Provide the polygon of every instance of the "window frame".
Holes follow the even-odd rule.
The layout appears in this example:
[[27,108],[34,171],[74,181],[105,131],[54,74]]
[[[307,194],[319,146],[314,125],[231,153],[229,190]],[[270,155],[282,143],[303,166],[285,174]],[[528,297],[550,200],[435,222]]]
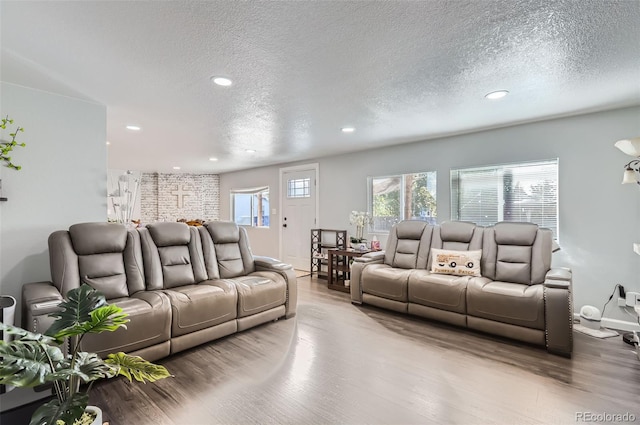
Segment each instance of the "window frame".
[[403,220],[412,219],[412,217],[405,217],[406,203],[405,191],[407,182],[407,176],[426,174],[432,174],[433,182],[433,191],[429,191],[435,202],[434,215],[429,217],[433,220],[423,220],[435,224],[437,217],[437,170],[422,171],[374,176],[367,176],[368,198],[368,211],[373,221],[368,233],[379,235],[385,235],[389,233],[390,227],[388,230],[375,228],[374,201],[373,184],[375,180],[398,178],[400,179],[400,184],[399,207],[400,213],[395,222],[396,223]]
[[[239,189],[230,189],[230,217],[233,222],[240,226],[255,228],[269,228],[271,219],[270,208],[270,200],[269,196],[270,188],[269,186],[264,186],[260,187]],[[249,219],[250,223],[239,223],[236,219],[236,195],[250,195],[249,213],[250,213]],[[256,194],[259,199],[265,199],[265,193],[267,203],[266,208],[262,205],[254,205]],[[263,224],[266,217],[267,225]],[[253,223],[255,218],[256,224]]]

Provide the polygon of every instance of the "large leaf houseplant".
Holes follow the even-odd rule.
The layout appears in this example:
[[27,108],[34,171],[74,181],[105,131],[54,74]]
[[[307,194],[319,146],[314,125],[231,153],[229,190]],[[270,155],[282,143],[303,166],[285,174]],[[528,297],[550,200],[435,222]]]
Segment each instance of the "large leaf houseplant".
[[[43,384],[51,383],[56,397],[36,410],[31,419],[30,425],[72,425],[83,415],[88,402],[90,390],[94,381],[103,378],[110,378],[120,375],[125,376],[129,381],[152,382],[170,376],[166,368],[149,362],[141,358],[121,353],[109,354],[106,359],[101,359],[97,354],[80,351],[81,341],[86,334],[117,330],[128,322],[127,315],[116,305],[107,303],[103,295],[88,285],[84,285],[68,292],[67,299],[60,304],[60,310],[50,315],[56,319],[44,335],[0,323],[0,329],[14,335],[11,342],[0,341],[0,383],[20,387],[32,387]],[[67,354],[64,349],[65,341],[70,348]]]

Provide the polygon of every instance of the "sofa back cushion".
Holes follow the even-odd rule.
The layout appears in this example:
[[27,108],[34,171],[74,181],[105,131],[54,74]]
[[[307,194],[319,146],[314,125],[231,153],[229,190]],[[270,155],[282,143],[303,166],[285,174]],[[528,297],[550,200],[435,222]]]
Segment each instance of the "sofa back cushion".
[[510,222],[501,222],[485,229],[483,248],[482,275],[497,281],[527,284],[538,284],[544,282],[545,276],[551,265],[552,241],[552,232],[548,229],[542,229],[532,223]]
[[82,284],[88,284],[103,293],[107,299],[125,297],[144,289],[144,279],[139,238],[135,231],[128,231],[123,225],[114,223],[81,223],[70,226],[69,231],[59,231],[52,234],[49,239],[49,245],[52,279],[61,292],[66,295],[69,290],[77,287]]
[[[482,249],[483,235],[484,235],[483,228],[471,222],[457,221],[446,221],[434,227],[431,244],[431,248],[458,251],[473,251]],[[428,268],[433,270],[433,254],[429,259]]]
[[398,223],[393,226],[390,232],[385,251],[385,256],[384,263],[392,267],[407,269],[425,269],[427,266],[432,235],[433,226],[428,225],[426,221],[407,220]]
[[147,225],[145,229],[139,230],[143,241],[142,245],[148,289],[167,289],[185,285],[194,284],[207,279],[198,230],[183,223],[171,222],[160,222]]
[[[232,278],[247,275],[255,271],[255,266],[252,254],[249,245],[246,230],[233,222],[221,221],[208,222],[204,225],[213,243],[215,258],[209,254],[207,257],[207,262],[216,261],[219,278]],[[216,269],[208,265],[207,268],[210,272],[210,278],[215,278],[211,276],[211,271]]]

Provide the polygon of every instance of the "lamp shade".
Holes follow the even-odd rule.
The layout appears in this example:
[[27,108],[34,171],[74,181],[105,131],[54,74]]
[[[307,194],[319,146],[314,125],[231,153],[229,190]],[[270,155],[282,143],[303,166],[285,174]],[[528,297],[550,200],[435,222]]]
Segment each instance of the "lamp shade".
[[623,177],[622,184],[626,184],[635,183],[637,182],[634,170],[629,168],[625,170]]
[[640,157],[640,137],[633,138],[620,140],[615,143],[615,147],[616,147],[626,154],[635,157]]

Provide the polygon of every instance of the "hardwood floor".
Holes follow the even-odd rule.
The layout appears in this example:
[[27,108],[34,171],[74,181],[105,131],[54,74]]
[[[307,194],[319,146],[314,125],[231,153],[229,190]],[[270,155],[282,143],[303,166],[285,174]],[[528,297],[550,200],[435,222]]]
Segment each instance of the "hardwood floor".
[[176,376],[153,384],[130,384],[122,379],[99,382],[93,389],[91,402],[101,407],[110,425],[263,424],[572,424],[582,422],[576,415],[580,412],[599,414],[632,414],[640,423],[640,363],[620,337],[601,341],[576,332],[574,359],[567,359],[549,354],[541,348],[370,307],[357,307],[350,304],[348,294],[327,290],[325,281],[305,277],[299,279],[299,301],[297,318],[270,323],[196,348],[160,361]]

